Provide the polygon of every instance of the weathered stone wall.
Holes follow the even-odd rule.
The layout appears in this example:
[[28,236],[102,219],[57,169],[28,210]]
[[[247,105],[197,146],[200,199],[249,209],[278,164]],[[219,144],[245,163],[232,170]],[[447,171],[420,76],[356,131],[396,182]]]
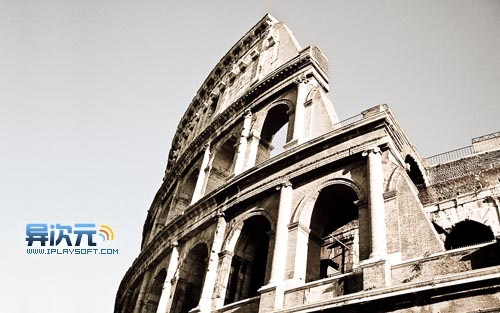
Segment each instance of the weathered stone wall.
[[[478,193],[462,195],[450,200],[441,202],[435,205],[425,207],[432,221],[446,232],[449,233],[454,225],[461,221],[468,220],[472,220],[488,226],[492,229],[494,236],[500,236],[500,214],[497,203],[500,196],[500,188],[486,189]],[[442,239],[445,240],[445,233],[442,232]]]
[[310,283],[300,287],[291,289],[285,292],[284,303],[284,308],[293,308],[298,306],[316,303],[333,299],[340,296],[350,294],[361,291],[363,288],[363,276],[361,272],[354,272],[348,274],[332,278],[329,278]]
[[259,312],[259,298],[257,297],[258,298],[254,298],[246,300],[233,304],[226,306],[223,308],[216,311],[214,312],[235,313],[254,313]]
[[402,177],[396,187],[397,195],[398,220],[391,220],[387,222],[388,227],[392,224],[398,224],[400,228],[399,230],[401,241],[400,243],[402,260],[422,256],[431,253],[435,253],[439,251],[443,251],[443,246],[439,241],[436,233],[424,213],[423,208],[418,198],[417,194],[413,192],[409,185],[411,182],[408,178]]
[[408,262],[403,263],[392,267],[392,285],[396,285],[426,281],[434,278],[468,271],[484,267],[500,264],[500,252],[498,251],[499,243],[489,243],[477,247],[460,249],[424,257]]
[[427,169],[431,185],[420,190],[420,198],[425,205],[455,198],[462,194],[479,191],[484,188],[496,185],[500,182],[500,150],[496,150],[469,157],[455,161],[431,167]]

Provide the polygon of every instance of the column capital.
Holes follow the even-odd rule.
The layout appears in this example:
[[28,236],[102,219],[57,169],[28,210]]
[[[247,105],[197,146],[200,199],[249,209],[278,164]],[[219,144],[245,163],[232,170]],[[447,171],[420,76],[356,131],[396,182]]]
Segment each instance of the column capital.
[[220,218],[224,218],[225,220],[225,213],[221,211],[217,211],[214,217],[213,216],[214,220],[218,221]]
[[218,253],[219,259],[221,259],[225,257],[232,257],[234,254],[235,253],[226,249],[224,250],[223,250]]
[[253,114],[250,109],[246,109],[244,112],[244,116],[245,120],[246,118],[250,118],[254,115]]
[[210,142],[208,142],[203,145],[203,150],[205,151],[210,149]]
[[297,85],[298,85],[302,83],[305,84],[309,83],[310,79],[306,77],[306,75],[305,74],[301,74],[301,75],[297,77],[292,81]]
[[379,146],[375,146],[375,147],[367,149],[363,151],[362,156],[367,156],[372,153],[375,154],[381,154],[382,152]]
[[288,187],[292,187],[292,185],[288,178],[283,178],[276,187],[276,190],[280,190],[280,189]]
[[178,243],[177,241],[174,241],[170,243],[169,248],[173,249],[177,248],[179,244]]

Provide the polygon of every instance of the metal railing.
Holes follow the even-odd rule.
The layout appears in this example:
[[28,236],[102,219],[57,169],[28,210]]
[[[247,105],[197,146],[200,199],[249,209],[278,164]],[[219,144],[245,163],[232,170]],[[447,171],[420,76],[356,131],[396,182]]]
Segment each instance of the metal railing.
[[472,139],[472,144],[486,140],[491,139],[498,137],[500,137],[500,131],[498,132],[497,132],[481,136]]
[[425,158],[426,161],[429,166],[451,162],[465,157],[471,156],[474,152],[473,148],[472,146],[469,146],[458,149],[457,149],[440,154]]

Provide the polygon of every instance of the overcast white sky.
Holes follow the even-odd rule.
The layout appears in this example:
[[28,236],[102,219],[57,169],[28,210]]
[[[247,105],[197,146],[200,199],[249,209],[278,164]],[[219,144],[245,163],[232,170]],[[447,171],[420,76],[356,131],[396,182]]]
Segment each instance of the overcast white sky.
[[[0,269],[0,311],[12,313],[55,313],[112,312],[116,293],[120,280],[139,252],[142,228],[148,208],[161,182],[169,147],[178,122],[202,82],[226,51],[268,11],[292,29],[303,47],[318,44],[330,58],[331,96],[341,120],[379,103],[388,103],[423,156],[428,156],[469,145],[471,138],[500,130],[500,1],[494,1],[201,1],[82,1],[58,0],[48,1],[0,0],[0,216],[6,228],[1,240],[2,258]],[[111,244],[121,252],[116,256],[26,256],[25,224],[36,221],[51,223],[93,222],[112,225],[117,239]]]

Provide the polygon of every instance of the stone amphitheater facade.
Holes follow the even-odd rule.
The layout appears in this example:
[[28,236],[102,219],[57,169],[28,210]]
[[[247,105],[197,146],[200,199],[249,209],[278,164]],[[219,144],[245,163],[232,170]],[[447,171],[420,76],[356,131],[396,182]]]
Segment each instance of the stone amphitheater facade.
[[475,138],[471,146],[427,159],[421,157],[386,104],[374,106],[347,120],[340,121],[328,96],[328,59],[317,46],[301,48],[287,26],[267,14],[236,43],[214,68],[197,93],[180,122],[173,141],[163,182],[153,201],[144,226],[141,252],[123,278],[116,297],[115,312],[240,312],[498,312],[500,305],[499,217],[500,191],[500,133]]

